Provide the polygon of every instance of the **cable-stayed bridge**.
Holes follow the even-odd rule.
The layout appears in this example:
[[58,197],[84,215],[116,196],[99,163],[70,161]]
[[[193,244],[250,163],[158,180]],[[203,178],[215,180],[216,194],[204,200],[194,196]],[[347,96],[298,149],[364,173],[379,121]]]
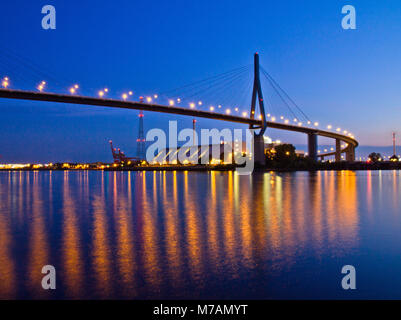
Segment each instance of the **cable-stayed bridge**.
[[[259,63],[259,54],[255,53],[253,66],[246,66],[175,89],[158,94],[142,97],[137,101],[131,101],[132,91],[122,93],[119,99],[108,98],[109,88],[97,89],[97,98],[78,94],[80,87],[72,84],[67,93],[62,94],[58,93],[45,92],[47,82],[42,81],[36,86],[37,91],[10,89],[10,77],[3,77],[0,98],[40,101],[118,108],[156,112],[219,120],[245,124],[254,130],[254,157],[256,162],[262,163],[264,158],[264,140],[263,136],[268,128],[304,133],[308,139],[308,156],[314,159],[334,156],[336,161],[341,161],[343,152],[347,161],[355,161],[355,148],[359,145],[352,134],[338,127],[328,125],[326,130],[321,129],[318,122],[312,122],[306,114]],[[334,139],[336,147],[324,152],[319,152],[317,140],[318,136]],[[34,73],[39,73],[38,68],[32,67],[30,63],[18,56],[27,71],[26,66],[30,66]],[[287,115],[281,109],[276,116],[278,103],[280,102]],[[246,84],[238,88],[239,81]],[[271,92],[275,94],[277,101],[272,98]],[[40,77],[46,76],[41,70]],[[217,104],[211,101],[223,101]],[[167,103],[160,103],[163,98]],[[271,90],[266,90],[266,84]]]

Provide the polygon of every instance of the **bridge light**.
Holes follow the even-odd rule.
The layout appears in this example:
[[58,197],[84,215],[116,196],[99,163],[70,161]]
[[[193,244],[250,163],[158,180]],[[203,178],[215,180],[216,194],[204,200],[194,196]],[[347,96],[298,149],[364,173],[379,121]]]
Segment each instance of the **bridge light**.
[[332,151],[334,151],[334,148],[332,147],[329,149]]
[[337,128],[336,131],[339,132],[341,131],[341,128]]
[[42,91],[43,90],[46,83],[47,82],[43,81],[37,86],[37,88],[41,93]]
[[158,95],[156,94],[154,94],[154,99],[157,99],[158,97]]
[[273,116],[271,119],[272,122],[275,122],[276,120],[275,116],[274,118]]
[[226,109],[226,114],[230,114],[231,112],[231,110],[230,109]]
[[280,119],[283,120],[284,118],[284,116],[281,116]]
[[181,101],[181,99],[179,98],[177,98],[177,102],[180,103]]
[[131,97],[133,95],[133,91],[129,91],[128,93]]
[[319,124],[318,122],[315,122],[314,125],[315,126],[317,127]]
[[8,77],[4,77],[4,81],[9,81],[9,78]]
[[169,105],[172,106],[174,105],[174,100],[170,99],[172,100],[169,100]]
[[261,119],[262,119],[262,115],[259,115],[258,118]]
[[289,120],[287,119],[283,122],[286,124],[290,123],[289,122]]
[[307,123],[309,126],[311,123],[311,121],[308,120]]
[[147,97],[146,100],[148,103],[152,102],[152,98],[151,97]]
[[298,121],[297,118],[293,118],[295,119],[292,121],[297,122]]
[[237,112],[240,110],[238,109],[240,108],[236,107],[235,110]]
[[195,103],[191,103],[189,104],[190,108],[193,108],[191,109],[195,108]]
[[332,129],[332,125],[329,125],[328,124],[327,129],[331,130],[329,129]]
[[198,105],[201,106],[202,105],[202,101],[198,101]]
[[298,126],[302,126],[302,122],[298,122]]
[[104,88],[104,92],[108,93],[106,92],[108,92],[108,88]]
[[220,105],[218,105],[219,110],[222,106]]
[[343,133],[346,134],[347,134],[347,130],[344,130]]
[[79,87],[76,83],[74,86],[75,89],[78,89]]
[[247,117],[247,112],[243,112],[242,115],[243,117]]
[[104,96],[104,92],[100,90],[98,93],[99,96],[102,97]]
[[128,96],[126,93],[123,93],[122,96],[123,100],[126,100]]
[[267,114],[267,118],[268,117],[272,116],[269,114],[271,113]]
[[73,94],[76,92],[76,89],[73,87],[69,89],[70,93]]
[[214,111],[214,107],[212,106],[210,106],[210,111]]
[[5,89],[6,88],[10,85],[9,84],[8,80],[5,79],[9,79],[7,77],[3,79],[5,80],[2,81],[2,85]]

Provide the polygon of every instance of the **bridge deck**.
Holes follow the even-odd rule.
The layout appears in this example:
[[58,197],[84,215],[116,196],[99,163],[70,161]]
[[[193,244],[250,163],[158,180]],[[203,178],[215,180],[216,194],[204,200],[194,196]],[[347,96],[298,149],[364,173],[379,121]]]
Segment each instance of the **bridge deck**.
[[[150,103],[146,103],[131,101],[124,101],[112,99],[97,98],[81,96],[40,92],[4,89],[0,89],[0,98],[42,101],[64,103],[97,106],[149,111],[183,115],[194,117],[198,117],[232,122],[245,124],[262,127],[262,122],[256,119],[207,111],[190,109],[174,106],[169,106]],[[358,146],[358,142],[354,139],[348,136],[333,132],[318,129],[280,123],[271,121],[266,124],[271,128],[309,134],[313,133],[317,135],[340,140],[348,144],[341,152],[347,152],[349,148],[354,148]],[[336,153],[334,152],[323,154],[319,154],[318,157],[333,155]]]

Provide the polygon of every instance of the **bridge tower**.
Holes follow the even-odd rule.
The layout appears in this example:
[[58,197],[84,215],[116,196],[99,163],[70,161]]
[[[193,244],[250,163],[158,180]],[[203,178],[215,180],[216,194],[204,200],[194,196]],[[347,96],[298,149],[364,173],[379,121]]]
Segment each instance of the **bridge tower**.
[[265,164],[264,143],[264,138],[263,136],[266,130],[267,126],[266,115],[264,105],[263,97],[260,80],[259,63],[259,56],[257,52],[254,55],[254,79],[252,96],[251,107],[251,113],[250,115],[251,119],[255,119],[255,115],[256,101],[258,104],[261,117],[262,125],[257,127],[251,125],[249,129],[261,129],[257,134],[254,130],[253,149],[253,156],[256,164],[263,165]]
[[137,142],[137,157],[142,160],[145,159],[145,142],[144,131],[144,127],[143,116],[144,118],[143,110],[140,110],[138,117],[139,117],[139,128]]

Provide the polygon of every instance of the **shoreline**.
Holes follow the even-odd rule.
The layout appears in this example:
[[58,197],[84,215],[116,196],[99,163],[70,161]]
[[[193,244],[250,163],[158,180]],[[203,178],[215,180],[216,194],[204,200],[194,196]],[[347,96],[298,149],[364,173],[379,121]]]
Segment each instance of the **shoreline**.
[[[80,167],[76,168],[72,167],[65,168],[61,167],[45,167],[35,168],[31,167],[15,168],[0,168],[0,172],[21,171],[199,171],[234,171],[238,167],[235,165],[183,165],[145,166],[137,166],[115,167],[112,166],[103,168],[93,167],[89,166],[84,168]],[[351,163],[345,162],[338,163],[317,163],[307,167],[255,167],[254,172],[291,172],[306,171],[310,172],[319,171],[341,171],[345,170],[354,171],[358,171],[401,170],[401,162],[380,162],[376,163],[356,162]]]

